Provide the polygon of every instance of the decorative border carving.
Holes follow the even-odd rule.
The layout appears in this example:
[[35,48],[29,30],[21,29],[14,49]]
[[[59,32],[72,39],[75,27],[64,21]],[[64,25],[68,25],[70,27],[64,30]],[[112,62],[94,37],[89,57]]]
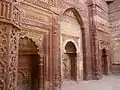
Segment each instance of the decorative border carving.
[[26,31],[28,30],[24,31],[26,30],[21,30],[19,34],[19,38],[22,38],[27,37],[31,39],[35,42],[36,46],[37,46],[39,47],[36,49],[40,50],[38,49],[43,48],[43,44],[42,46],[43,42],[44,35],[43,34],[31,31]]
[[18,40],[19,30],[17,28],[13,27],[12,27],[10,31],[10,35],[9,48],[9,57],[8,61],[9,59],[8,68],[8,86],[7,90],[16,90],[17,84],[17,74],[18,60],[18,42],[19,38]]
[[1,90],[5,90],[6,87],[5,82],[6,84],[6,80],[7,76],[6,78],[7,74],[7,66],[8,52],[8,37],[9,31],[7,29],[10,27],[6,25],[8,24],[0,23],[0,88]]

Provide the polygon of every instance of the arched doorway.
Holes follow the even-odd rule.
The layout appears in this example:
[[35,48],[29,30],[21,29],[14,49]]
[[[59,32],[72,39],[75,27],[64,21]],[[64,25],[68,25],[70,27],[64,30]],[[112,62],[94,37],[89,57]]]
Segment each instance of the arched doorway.
[[64,63],[65,67],[64,65],[65,69],[64,67],[65,70],[64,71],[64,77],[65,75],[64,79],[71,80],[76,80],[77,78],[77,62],[76,58],[77,56],[76,52],[76,48],[73,42],[71,42],[71,41],[67,43],[65,47],[66,53],[65,51],[66,59]]
[[[86,70],[87,70],[86,65],[87,61],[86,63],[86,44],[85,39],[86,41],[85,32],[83,21],[81,16],[78,11],[74,8],[67,8],[64,12],[62,16],[61,17],[60,25],[61,35],[61,48],[62,46],[61,51],[61,63],[62,61],[61,68],[63,68],[67,66],[63,63],[68,59],[68,55],[66,55],[64,54],[65,50],[64,49],[66,42],[66,41],[70,40],[68,41],[73,41],[76,43],[74,43],[77,47],[76,46],[77,52],[75,53],[79,54],[77,56],[77,80],[80,80],[87,79],[88,74]],[[65,77],[64,71],[65,70],[61,69],[61,77],[63,81]],[[64,82],[63,83],[64,85]]]
[[39,90],[39,64],[40,56],[36,53],[38,53],[37,51],[37,47],[34,42],[30,39],[29,40],[26,36],[25,38],[20,38],[19,43],[19,50],[18,65],[18,75],[17,80],[18,78],[17,86],[17,90]]
[[107,52],[105,48],[103,48],[102,51],[102,73],[103,75],[107,75],[108,73],[108,67],[107,56]]

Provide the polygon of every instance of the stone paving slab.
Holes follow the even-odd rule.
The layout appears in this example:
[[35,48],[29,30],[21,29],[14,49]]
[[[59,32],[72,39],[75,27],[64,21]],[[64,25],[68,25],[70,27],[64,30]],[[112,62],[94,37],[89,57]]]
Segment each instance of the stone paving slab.
[[120,90],[120,76],[117,76],[111,75],[109,76],[104,76],[101,80],[97,80],[83,81],[78,82],[70,81],[65,81],[63,85],[62,90]]

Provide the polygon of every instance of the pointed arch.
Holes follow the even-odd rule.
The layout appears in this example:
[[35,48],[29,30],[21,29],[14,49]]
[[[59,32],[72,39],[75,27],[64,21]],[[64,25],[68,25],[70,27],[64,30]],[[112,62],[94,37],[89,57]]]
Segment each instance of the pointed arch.
[[86,35],[85,30],[84,23],[82,18],[80,14],[77,10],[77,9],[73,7],[69,7],[71,8],[67,8],[65,11],[64,9],[63,16],[66,12],[71,11],[72,11],[76,18],[79,25],[80,25],[82,36],[82,45],[83,59],[83,75],[84,73],[83,77],[86,81],[87,77],[87,66],[86,68],[87,64],[86,57],[87,59],[86,54],[86,47],[87,49],[86,44],[86,38],[85,33]]
[[84,29],[84,24],[82,18],[77,10],[73,7],[67,9],[63,12],[63,16],[67,11],[72,11],[76,18],[81,27],[81,29]]

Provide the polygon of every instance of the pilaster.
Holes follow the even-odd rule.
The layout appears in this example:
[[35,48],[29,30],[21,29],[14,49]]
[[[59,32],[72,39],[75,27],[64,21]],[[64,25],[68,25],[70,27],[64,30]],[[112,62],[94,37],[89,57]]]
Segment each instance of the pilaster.
[[91,48],[92,58],[92,73],[93,79],[100,79],[101,77],[100,67],[101,63],[100,65],[99,52],[99,44],[97,32],[96,22],[96,18],[95,17],[97,14],[96,4],[92,4],[88,6],[89,12],[89,18],[90,28],[89,26],[90,30],[91,37],[91,41],[92,47],[91,45],[92,50]]
[[19,9],[15,6],[14,2],[16,1],[14,0],[1,0],[0,3],[0,42],[1,40],[0,45],[1,50],[0,53],[1,53],[0,60],[0,64],[2,67],[1,69],[0,67],[0,71],[4,72],[4,75],[1,75],[0,78],[1,85],[0,89],[5,90],[16,90],[17,80],[17,72],[18,56],[18,38],[19,34],[20,20],[20,13]]

